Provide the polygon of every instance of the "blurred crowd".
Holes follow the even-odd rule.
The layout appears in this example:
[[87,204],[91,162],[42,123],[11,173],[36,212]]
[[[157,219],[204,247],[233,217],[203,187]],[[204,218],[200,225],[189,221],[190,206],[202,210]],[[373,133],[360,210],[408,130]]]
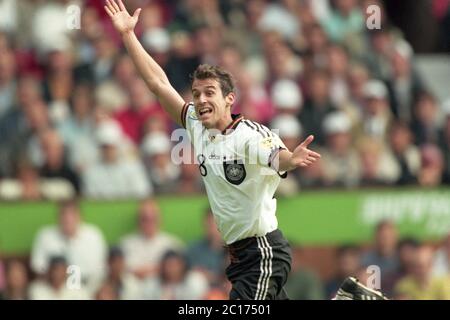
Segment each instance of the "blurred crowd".
[[[225,269],[229,262],[229,256],[215,225],[213,216],[209,209],[205,210],[203,217],[203,237],[190,243],[184,243],[175,235],[162,231],[160,227],[162,216],[156,200],[147,199],[140,202],[136,216],[136,231],[123,236],[116,244],[108,246],[101,231],[97,226],[84,222],[77,201],[65,201],[60,204],[57,224],[43,227],[35,234],[30,254],[25,257],[0,260],[0,299],[59,300],[63,299],[130,300],[148,299],[155,300],[226,300],[231,287],[225,275]],[[291,300],[320,300],[333,298],[344,279],[349,276],[356,276],[363,283],[383,291],[390,299],[431,300],[450,300],[450,233],[443,241],[431,244],[408,237],[399,237],[396,225],[389,221],[381,221],[375,228],[373,241],[368,245],[344,245],[335,249],[327,267],[332,271],[326,277],[317,270],[306,265],[302,247],[293,246],[293,265],[286,287]],[[325,261],[315,261],[317,265]]]
[[[136,32],[144,47],[164,69],[173,85],[188,102],[191,98],[189,76],[200,63],[219,64],[234,75],[237,85],[237,101],[232,110],[278,131],[287,146],[292,150],[306,135],[315,134],[315,148],[321,152],[322,160],[309,168],[293,172],[277,191],[281,195],[295,194],[303,188],[342,187],[346,188],[389,185],[406,185],[437,186],[450,182],[450,101],[440,101],[425,84],[414,63],[414,51],[399,29],[390,23],[380,0],[247,0],[222,1],[218,0],[126,0],[130,13],[138,7],[143,8]],[[1,0],[0,18],[0,200],[60,200],[77,195],[97,199],[142,198],[152,195],[204,192],[192,154],[182,154],[183,164],[172,162],[174,146],[187,143],[184,135],[170,139],[176,124],[170,121],[153,94],[149,92],[123,47],[120,37],[114,30],[101,1],[86,0],[22,1]],[[429,1],[436,5],[429,19],[440,21],[443,35],[450,11],[449,1]],[[366,26],[366,7],[376,4],[381,9],[382,29],[369,30]],[[77,11],[80,15],[77,30]]]

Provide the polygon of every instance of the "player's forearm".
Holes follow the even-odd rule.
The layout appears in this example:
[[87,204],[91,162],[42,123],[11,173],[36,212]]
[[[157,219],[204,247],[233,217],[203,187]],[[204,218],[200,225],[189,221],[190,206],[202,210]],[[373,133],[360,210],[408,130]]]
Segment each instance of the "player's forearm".
[[297,167],[292,161],[292,153],[285,149],[284,150],[280,150],[273,160],[273,168],[279,172],[291,171]]
[[164,71],[145,50],[139,41],[137,37],[133,31],[129,31],[122,34],[122,38],[126,48],[138,71],[139,72],[151,91],[158,96],[161,85],[170,85],[169,81]]

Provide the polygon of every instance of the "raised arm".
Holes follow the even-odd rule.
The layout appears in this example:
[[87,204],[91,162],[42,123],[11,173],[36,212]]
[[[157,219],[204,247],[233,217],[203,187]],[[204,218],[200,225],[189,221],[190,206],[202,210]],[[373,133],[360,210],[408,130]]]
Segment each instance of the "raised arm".
[[274,168],[281,172],[288,171],[292,170],[298,167],[306,167],[310,165],[316,161],[321,158],[320,154],[308,149],[308,145],[314,140],[314,136],[310,135],[298,146],[297,146],[293,152],[286,150],[281,150],[276,158],[273,162]]
[[163,70],[145,50],[135,35],[134,31],[141,9],[137,9],[131,17],[121,0],[116,3],[115,0],[106,0],[106,4],[104,7],[111,19],[115,28],[121,35],[126,48],[137,69],[149,88],[157,97],[163,107],[174,121],[181,125],[181,114],[182,108],[185,103],[181,96],[172,86]]

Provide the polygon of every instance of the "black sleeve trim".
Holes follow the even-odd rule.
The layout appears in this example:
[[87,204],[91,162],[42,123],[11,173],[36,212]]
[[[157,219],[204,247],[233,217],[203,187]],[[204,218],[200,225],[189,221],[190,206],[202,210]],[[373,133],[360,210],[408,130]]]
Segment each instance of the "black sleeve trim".
[[183,127],[186,128],[186,117],[187,111],[189,107],[192,104],[190,103],[185,103],[182,109],[181,114],[181,122]]

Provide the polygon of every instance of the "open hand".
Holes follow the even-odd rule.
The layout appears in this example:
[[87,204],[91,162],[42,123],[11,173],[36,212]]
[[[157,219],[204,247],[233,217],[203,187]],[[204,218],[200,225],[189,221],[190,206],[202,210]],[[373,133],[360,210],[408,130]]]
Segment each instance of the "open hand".
[[319,159],[320,159],[321,155],[320,154],[308,149],[308,145],[314,140],[314,136],[313,135],[309,135],[300,145],[296,147],[294,151],[292,152],[291,161],[290,159],[291,165],[292,165],[296,167],[307,167],[307,166],[312,164]]
[[119,33],[123,34],[130,31],[133,31],[137,23],[139,15],[141,11],[141,8],[139,8],[134,12],[133,16],[130,16],[123,3],[122,0],[117,0],[118,5],[115,0],[106,0],[106,4],[104,7],[106,11],[110,17],[112,21],[114,26]]

